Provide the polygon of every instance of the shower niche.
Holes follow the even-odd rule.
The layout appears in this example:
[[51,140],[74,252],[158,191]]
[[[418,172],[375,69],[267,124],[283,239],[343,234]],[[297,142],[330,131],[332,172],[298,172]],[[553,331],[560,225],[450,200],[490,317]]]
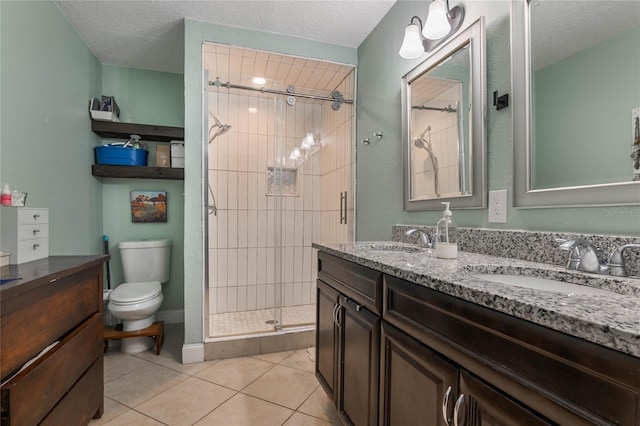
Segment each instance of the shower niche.
[[[300,330],[313,331],[315,322],[317,256],[311,242],[348,242],[354,239],[354,187],[353,180],[355,67],[348,65],[209,43],[203,46],[206,92],[203,100],[207,139],[203,141],[206,157],[207,180],[203,193],[207,194],[207,237],[206,258],[207,272],[205,329],[210,341],[252,337]],[[350,197],[345,203],[344,192]]]

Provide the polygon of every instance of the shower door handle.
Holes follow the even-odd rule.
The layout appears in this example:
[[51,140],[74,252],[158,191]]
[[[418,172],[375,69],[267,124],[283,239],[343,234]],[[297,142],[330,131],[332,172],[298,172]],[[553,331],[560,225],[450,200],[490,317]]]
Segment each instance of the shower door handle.
[[340,193],[340,224],[346,224],[347,222],[347,191],[345,191]]

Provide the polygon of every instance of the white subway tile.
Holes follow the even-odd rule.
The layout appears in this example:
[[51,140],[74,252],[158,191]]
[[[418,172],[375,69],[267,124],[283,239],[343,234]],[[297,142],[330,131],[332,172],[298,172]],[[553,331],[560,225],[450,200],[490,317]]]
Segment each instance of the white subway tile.
[[222,249],[227,248],[228,244],[227,240],[228,240],[227,210],[218,210],[217,213],[217,247]]
[[226,210],[227,216],[227,247],[234,248],[238,247],[238,210]]
[[246,287],[246,301],[247,299],[246,308],[248,310],[253,310],[257,309],[257,285],[253,285],[251,286]]
[[237,233],[238,237],[237,242],[237,246],[240,248],[244,248],[248,247],[248,210],[237,210]]
[[217,300],[216,302],[217,308],[217,312],[219,313],[223,313],[228,312],[227,303],[228,289],[225,287],[221,288],[217,288],[216,291]]
[[238,208],[238,171],[229,171],[228,174],[228,181],[227,208],[232,210]]
[[248,283],[248,248],[239,248],[237,251],[237,286],[246,286]]
[[227,282],[228,287],[234,287],[238,285],[238,253],[237,249],[229,249],[227,253]]
[[247,285],[255,285],[258,283],[257,276],[257,262],[258,248],[247,248]]
[[256,298],[257,302],[256,307],[258,309],[263,309],[267,307],[266,298],[266,284],[264,284],[256,286]]
[[247,286],[237,287],[237,310],[238,312],[242,312],[247,310]]
[[230,312],[236,312],[238,311],[237,300],[237,287],[229,287],[227,290],[227,311]]
[[218,260],[217,255],[218,249],[210,249],[208,252],[209,256],[208,263],[208,287],[213,288],[217,287],[218,281],[217,270],[218,270],[217,266]]
[[257,284],[267,284],[267,248],[263,248],[259,247],[257,250],[257,260],[256,264]]

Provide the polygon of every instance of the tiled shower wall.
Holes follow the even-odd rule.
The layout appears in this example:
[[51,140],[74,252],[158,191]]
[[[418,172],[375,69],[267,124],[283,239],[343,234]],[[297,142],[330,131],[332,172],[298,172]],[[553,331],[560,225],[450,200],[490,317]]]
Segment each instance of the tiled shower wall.
[[[459,193],[459,176],[458,129],[457,125],[458,113],[450,112],[426,110],[415,110],[412,115],[412,139],[413,161],[414,178],[412,196],[415,199],[432,198],[436,196],[434,182],[435,174],[431,159],[428,153],[425,149],[417,147],[413,144],[413,140],[430,126],[431,130],[430,136],[433,152],[438,161],[438,168],[440,196],[445,197],[449,194]],[[455,85],[428,102],[428,106],[438,108],[445,108],[450,106],[456,110],[456,102],[460,100],[460,87]],[[428,130],[423,137],[429,141]]]
[[[316,257],[310,242],[320,239],[322,200],[322,158],[324,147],[297,165],[297,196],[282,197],[282,278],[276,277],[275,260],[278,253],[275,248],[276,198],[267,195],[268,169],[276,164],[276,102],[271,98],[229,93],[210,93],[209,108],[222,122],[232,125],[231,130],[209,144],[209,179],[218,207],[217,215],[209,215],[209,314],[270,308],[274,306],[276,287],[283,281],[282,296],[284,306],[315,303],[315,281]],[[294,146],[298,146],[308,131],[320,136],[322,113],[320,104],[305,103],[298,100],[294,107],[282,104],[283,122],[281,140],[284,144],[281,154],[286,160]],[[293,163],[285,160],[284,167],[294,167]]]
[[[353,135],[354,109],[351,104],[343,104],[338,111],[333,111],[331,102],[323,102],[322,107],[322,211],[322,230],[319,242],[345,242],[354,240],[354,226],[355,218],[354,214],[355,198],[353,181],[354,177],[353,168],[354,163],[353,146]],[[342,93],[346,99],[353,99],[354,89],[354,80],[350,74],[336,89]],[[347,195],[346,204],[346,213],[343,206],[342,216],[346,216],[346,223],[341,223],[341,201],[340,197],[345,191]]]

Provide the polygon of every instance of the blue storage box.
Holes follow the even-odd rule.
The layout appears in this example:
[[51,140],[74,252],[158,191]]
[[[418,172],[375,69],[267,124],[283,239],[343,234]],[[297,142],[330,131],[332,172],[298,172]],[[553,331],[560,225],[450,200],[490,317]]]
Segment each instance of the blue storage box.
[[146,166],[147,164],[148,151],[144,149],[129,147],[123,147],[122,144],[116,145],[111,144],[95,147],[95,160],[96,164],[115,165],[142,166]]

